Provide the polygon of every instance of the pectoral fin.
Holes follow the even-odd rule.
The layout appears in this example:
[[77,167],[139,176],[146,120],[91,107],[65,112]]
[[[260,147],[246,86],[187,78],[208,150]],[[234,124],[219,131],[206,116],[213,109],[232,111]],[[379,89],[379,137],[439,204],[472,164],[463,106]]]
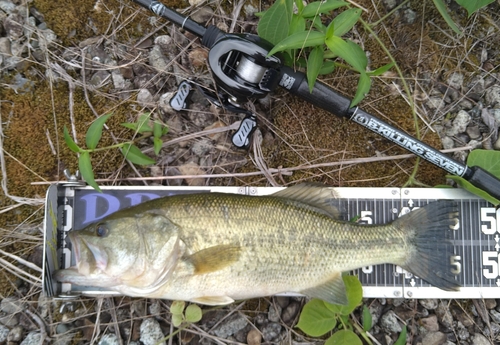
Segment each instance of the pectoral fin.
[[334,304],[347,305],[348,303],[345,284],[344,284],[341,273],[340,273],[332,279],[318,286],[301,291],[304,295],[315,298],[318,298],[330,303]]
[[217,271],[222,269],[238,261],[241,254],[241,247],[234,245],[218,245],[216,246],[210,247],[199,251],[191,255],[188,259],[193,265],[195,270],[194,274],[204,274]]
[[226,305],[234,302],[235,301],[231,298],[227,296],[202,296],[204,297],[199,297],[191,299],[190,301],[196,303],[215,306],[216,305]]

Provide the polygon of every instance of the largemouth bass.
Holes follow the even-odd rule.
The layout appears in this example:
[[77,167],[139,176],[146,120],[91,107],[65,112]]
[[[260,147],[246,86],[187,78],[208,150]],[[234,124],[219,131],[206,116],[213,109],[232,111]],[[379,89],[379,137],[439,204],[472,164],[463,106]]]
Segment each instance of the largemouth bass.
[[409,213],[386,225],[364,225],[337,220],[334,209],[328,201],[333,196],[330,188],[304,184],[288,188],[269,196],[249,196],[219,193],[187,194],[155,199],[127,209],[121,210],[81,230],[68,232],[73,248],[77,265],[56,272],[56,280],[73,284],[108,288],[126,295],[188,301],[211,305],[222,305],[238,300],[289,292],[296,292],[333,303],[346,304],[347,299],[341,273],[364,266],[388,263],[399,265],[433,285],[444,290],[456,290],[460,287],[452,272],[450,261],[453,251],[449,238],[456,221],[457,210],[454,201],[438,201]]

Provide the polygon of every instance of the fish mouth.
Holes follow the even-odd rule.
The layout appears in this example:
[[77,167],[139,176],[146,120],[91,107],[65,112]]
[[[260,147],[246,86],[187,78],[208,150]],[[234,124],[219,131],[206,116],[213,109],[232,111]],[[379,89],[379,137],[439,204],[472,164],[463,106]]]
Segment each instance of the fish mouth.
[[[84,273],[89,273],[90,264],[94,264],[96,268],[102,271],[106,269],[108,261],[108,256],[105,250],[96,245],[92,244],[83,237],[74,232],[69,232],[69,235],[68,235],[73,246],[73,251],[75,259],[75,267],[79,269],[77,270]],[[85,253],[86,255],[82,255]]]
[[81,244],[78,238],[74,232],[72,231],[68,233],[68,236],[72,245],[73,253],[75,258],[75,262],[77,266],[80,261],[81,253]]

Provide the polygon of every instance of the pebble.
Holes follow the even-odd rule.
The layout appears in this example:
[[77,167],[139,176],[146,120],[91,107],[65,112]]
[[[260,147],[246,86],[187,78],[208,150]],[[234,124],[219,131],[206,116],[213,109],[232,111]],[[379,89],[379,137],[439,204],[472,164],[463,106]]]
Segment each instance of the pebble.
[[500,312],[497,311],[493,309],[491,309],[490,311],[489,309],[490,316],[492,321],[500,324]]
[[447,340],[447,335],[441,332],[429,332],[423,337],[422,342],[423,345],[440,345],[444,344]]
[[219,337],[226,339],[237,332],[242,329],[248,324],[247,320],[244,316],[239,313],[235,313],[227,319],[215,329],[214,328],[214,333]]
[[169,62],[163,53],[161,48],[159,45],[155,45],[151,50],[148,57],[149,63],[155,70],[161,73],[165,73],[171,71],[171,66],[169,66]]
[[456,72],[454,72],[450,74],[447,79],[447,84],[451,87],[459,91],[461,90],[464,80],[464,76],[462,73]]
[[282,313],[282,320],[285,324],[289,324],[290,323],[295,319],[299,312],[301,307],[300,303],[296,301],[292,301],[285,307]]
[[19,319],[17,315],[11,315],[3,312],[1,313],[0,314],[0,324],[2,324],[10,328],[14,327],[14,326],[18,325],[19,321]]
[[[197,164],[193,162],[189,162],[187,163],[182,165],[178,167],[178,168],[182,175],[200,175],[205,174],[205,171]],[[185,180],[188,185],[191,186],[204,186],[205,184],[205,178],[186,178]]]
[[8,338],[8,334],[10,333],[10,329],[3,325],[0,325],[0,344],[2,344],[6,342]]
[[436,309],[436,314],[438,317],[439,322],[448,329],[451,329],[453,325],[453,318],[449,309],[448,305],[443,302],[439,302],[439,304],[437,308]]
[[143,320],[140,326],[140,341],[145,345],[152,345],[156,344],[161,345],[166,345],[166,341],[162,339],[165,337],[162,331],[159,323],[156,319],[152,318],[148,318]]
[[262,333],[255,329],[253,329],[249,331],[247,335],[247,344],[250,345],[260,345],[262,340]]
[[472,345],[491,345],[491,343],[484,335],[477,333],[472,337]]
[[438,300],[436,299],[422,299],[418,301],[421,306],[425,308],[425,309],[432,310],[436,309],[438,306]]
[[148,108],[153,108],[155,105],[154,98],[150,91],[148,89],[142,88],[144,89],[140,89],[137,95],[137,102],[141,107]]
[[436,315],[432,315],[426,318],[422,318],[420,321],[422,325],[426,330],[430,332],[434,332],[439,330],[439,326],[438,322],[437,317]]
[[471,121],[471,117],[468,113],[468,112],[464,110],[460,110],[457,114],[455,118],[452,123],[452,127],[450,128],[446,131],[446,135],[450,136],[454,136],[458,134],[466,131],[467,127]]
[[9,332],[7,337],[7,341],[10,342],[17,342],[21,341],[23,335],[24,329],[20,326],[14,326]]
[[20,344],[21,345],[37,345],[41,344],[42,336],[40,332],[36,331],[28,333],[28,334]]
[[432,110],[438,110],[442,109],[445,105],[444,100],[440,97],[433,96],[428,99],[426,103],[427,107]]
[[203,157],[210,153],[214,148],[214,146],[211,140],[207,138],[201,138],[193,143],[191,150],[193,154],[199,157]]
[[6,313],[11,314],[15,314],[20,312],[24,310],[25,308],[25,303],[18,298],[16,297],[5,297],[0,303],[0,310]]
[[104,335],[103,335],[98,343],[98,345],[119,345],[120,343],[119,339],[118,338],[115,334],[106,334]]
[[177,92],[166,92],[160,96],[158,103],[159,108],[163,114],[163,115],[174,114],[178,112],[170,106],[170,101],[175,94]]
[[390,310],[381,317],[380,324],[383,330],[389,333],[399,333],[403,330],[398,320],[394,311]]
[[281,332],[282,327],[280,323],[274,322],[269,322],[262,330],[262,336],[264,341],[266,342],[270,342],[277,339],[279,336]]
[[280,316],[282,312],[282,308],[276,303],[271,303],[269,307],[268,316],[269,321],[274,322],[279,322],[280,320]]
[[486,90],[485,95],[486,105],[493,107],[497,107],[500,106],[500,85],[493,85]]

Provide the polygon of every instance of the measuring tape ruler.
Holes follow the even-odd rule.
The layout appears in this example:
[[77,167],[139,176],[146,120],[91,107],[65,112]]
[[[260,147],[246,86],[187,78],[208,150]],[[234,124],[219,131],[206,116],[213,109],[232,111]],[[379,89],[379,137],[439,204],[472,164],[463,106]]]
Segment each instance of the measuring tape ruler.
[[[444,291],[431,286],[418,277],[395,265],[387,264],[363,267],[352,272],[359,277],[363,287],[364,297],[379,298],[497,298],[500,291],[500,215],[493,205],[461,189],[415,188],[402,189],[396,188],[332,188],[337,196],[332,202],[339,210],[344,221],[357,217],[359,222],[367,224],[382,224],[387,223],[419,207],[440,199],[451,199],[457,202],[459,210],[458,224],[452,232],[452,241],[454,245],[454,256],[450,258],[450,264],[462,288],[457,292]],[[45,252],[43,281],[44,291],[50,296],[99,295],[117,293],[93,287],[84,287],[57,283],[52,278],[53,272],[59,268],[66,268],[74,264],[70,242],[66,240],[66,235],[69,230],[81,228],[120,209],[132,206],[154,198],[182,193],[221,192],[251,195],[269,195],[283,188],[272,187],[102,187],[103,193],[99,193],[89,187],[66,186],[61,184],[51,186],[48,191],[46,201],[44,246]]]

